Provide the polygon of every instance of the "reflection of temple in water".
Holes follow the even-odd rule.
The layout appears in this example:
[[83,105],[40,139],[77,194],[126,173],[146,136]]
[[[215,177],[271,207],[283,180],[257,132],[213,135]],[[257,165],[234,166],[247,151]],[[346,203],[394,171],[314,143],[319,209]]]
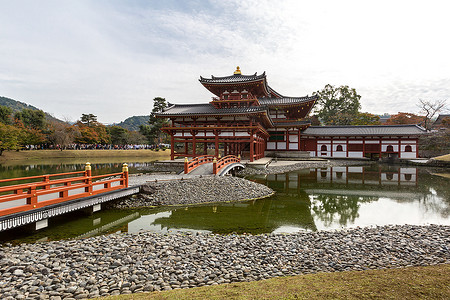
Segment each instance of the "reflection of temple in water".
[[410,190],[418,186],[418,176],[416,168],[398,167],[384,169],[380,167],[363,166],[347,166],[345,167],[334,167],[305,169],[294,172],[253,177],[253,180],[267,185],[279,193],[290,195],[298,194],[303,192],[307,194],[324,194],[347,195],[372,196],[374,190],[379,197],[405,198],[414,197],[414,193]]

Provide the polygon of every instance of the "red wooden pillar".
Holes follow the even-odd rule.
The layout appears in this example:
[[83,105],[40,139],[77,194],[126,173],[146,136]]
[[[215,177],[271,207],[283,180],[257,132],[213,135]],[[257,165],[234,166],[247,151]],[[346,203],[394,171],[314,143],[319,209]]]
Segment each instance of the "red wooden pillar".
[[250,135],[251,133],[250,140],[250,162],[253,162],[254,158],[254,140],[253,133],[251,130]]
[[349,137],[347,137],[346,140],[346,156],[348,159],[349,155]]
[[286,136],[286,149],[288,152],[289,148],[289,142],[290,144],[289,138],[290,136],[289,131],[287,128],[285,132]]
[[218,157],[219,153],[219,148],[218,135],[218,131],[216,130],[214,131],[215,137],[215,157]]
[[193,150],[192,153],[194,158],[196,155],[196,137],[193,133],[192,136],[193,137],[192,139],[193,143],[192,141],[193,146]]
[[398,137],[399,141],[398,139],[398,157],[401,158],[401,137]]
[[175,150],[174,147],[175,149],[174,144],[174,134],[172,131],[171,138],[171,160],[174,160],[174,152]]
[[363,141],[363,157],[365,157],[365,147],[366,149],[365,144],[365,137],[362,137]]

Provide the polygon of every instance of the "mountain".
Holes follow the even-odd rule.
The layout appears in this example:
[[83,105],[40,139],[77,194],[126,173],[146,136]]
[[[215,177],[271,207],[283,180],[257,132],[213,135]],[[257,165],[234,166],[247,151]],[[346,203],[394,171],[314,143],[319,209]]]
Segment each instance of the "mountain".
[[131,131],[138,131],[140,125],[144,125],[148,123],[149,119],[149,115],[145,116],[134,116],[130,117],[123,121],[115,125],[119,126]]
[[[40,109],[28,104],[9,98],[1,96],[0,97],[0,105],[10,107],[13,111],[13,113],[18,112],[24,109],[40,110]],[[54,121],[63,122],[63,121],[56,118],[46,112],[44,112],[47,120]]]

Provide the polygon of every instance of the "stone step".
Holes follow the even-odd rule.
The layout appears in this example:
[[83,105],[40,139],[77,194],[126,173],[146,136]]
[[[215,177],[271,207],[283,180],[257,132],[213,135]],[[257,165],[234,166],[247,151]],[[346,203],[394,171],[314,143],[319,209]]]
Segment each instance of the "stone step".
[[268,157],[287,158],[310,158],[310,153],[306,151],[283,151],[277,150],[279,151],[265,151],[265,156]]

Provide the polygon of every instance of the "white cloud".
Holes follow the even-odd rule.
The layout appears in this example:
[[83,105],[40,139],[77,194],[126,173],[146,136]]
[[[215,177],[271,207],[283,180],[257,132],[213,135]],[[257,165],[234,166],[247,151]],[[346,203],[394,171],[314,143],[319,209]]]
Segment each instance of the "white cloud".
[[152,98],[162,96],[175,103],[194,103],[207,102],[212,95],[197,82],[199,76],[232,74],[236,65],[240,65],[244,73],[267,72],[269,82],[278,92],[293,96],[302,96],[322,88],[327,83],[355,87],[362,96],[363,110],[374,112],[416,111],[415,105],[419,98],[449,99],[450,42],[446,36],[450,21],[446,16],[449,6],[445,1],[248,1],[135,1],[131,2],[87,1],[0,1],[0,10],[6,12],[0,21],[0,94],[35,105],[58,116],[69,116],[74,120],[84,113],[96,113],[102,122],[117,122],[129,116],[150,113]]

